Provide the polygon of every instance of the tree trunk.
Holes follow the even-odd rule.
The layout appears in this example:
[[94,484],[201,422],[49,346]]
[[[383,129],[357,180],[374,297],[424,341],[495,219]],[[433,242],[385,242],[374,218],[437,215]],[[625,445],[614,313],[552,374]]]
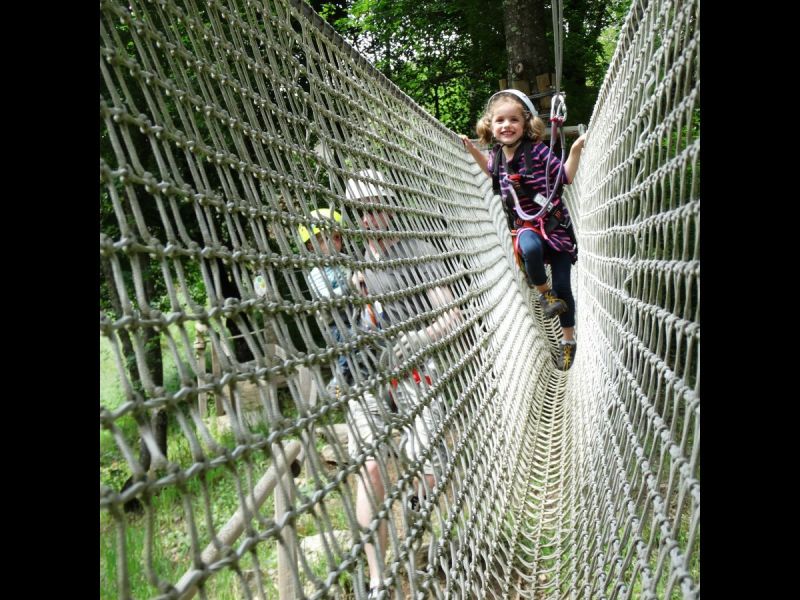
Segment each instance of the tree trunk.
[[[124,358],[133,389],[141,389],[141,383],[136,366],[135,356],[133,346],[128,331],[124,329],[118,329],[117,334],[121,343]],[[123,312],[121,302],[115,286],[111,267],[107,259],[101,259],[101,266],[103,273],[108,285],[109,295],[109,299],[115,315],[122,316]]]
[[[240,337],[242,333],[240,325],[233,319],[229,318],[225,320],[225,324],[233,338],[233,343],[234,353],[237,361],[242,362],[247,362],[254,359],[253,355],[244,338]],[[221,260],[217,259],[217,262],[220,273],[220,279],[221,291],[224,298],[232,298],[241,299],[241,294],[229,270]],[[254,329],[245,315],[241,314],[239,318],[252,335]]]
[[[160,334],[149,329],[146,333],[145,346],[148,366],[155,386],[163,386],[163,363],[160,345]],[[134,348],[128,332],[124,329],[118,329],[117,334],[120,341],[131,385],[134,390],[141,391],[142,387],[136,363]],[[167,455],[167,428],[168,420],[166,411],[162,409],[152,416],[151,423],[159,449],[166,458]],[[119,316],[123,314],[122,304],[117,292],[111,267],[105,258],[101,263],[101,268],[108,283],[109,299],[115,314]],[[145,471],[149,470],[151,462],[151,455],[144,442],[140,439],[139,461]],[[141,512],[142,508],[140,502],[135,498],[124,504],[124,511],[129,512]],[[128,489],[133,483],[133,477],[129,477],[122,486],[121,491]],[[152,283],[146,281],[148,295],[152,295]]]
[[[161,333],[152,329],[145,329],[145,352],[147,367],[150,373],[153,383],[157,387],[163,387],[163,358],[161,346]],[[167,427],[168,421],[166,409],[161,409],[151,415],[150,422],[158,448],[165,458],[167,457]],[[151,458],[144,442],[140,442],[140,459],[145,470],[150,468]],[[152,301],[155,297],[155,290],[152,278],[146,277],[144,281],[145,285],[145,292],[148,299]]]
[[548,43],[546,35],[547,30],[546,21],[547,14],[542,0],[503,0],[503,14],[508,62],[508,79],[510,86],[530,95],[535,91],[536,76],[552,72],[553,52]]

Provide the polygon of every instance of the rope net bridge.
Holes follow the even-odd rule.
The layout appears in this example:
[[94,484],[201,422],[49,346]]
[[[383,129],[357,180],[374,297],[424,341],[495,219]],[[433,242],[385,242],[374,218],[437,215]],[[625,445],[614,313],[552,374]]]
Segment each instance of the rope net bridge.
[[117,391],[101,400],[100,596],[126,598],[364,598],[376,569],[384,598],[699,598],[699,1],[634,1],[597,102],[580,171],[566,193],[581,247],[574,277],[580,352],[568,373],[554,369],[557,320],[544,321],[516,265],[500,202],[456,135],[434,120],[370,65],[304,4],[296,0],[100,1],[101,355],[109,359],[100,387]]

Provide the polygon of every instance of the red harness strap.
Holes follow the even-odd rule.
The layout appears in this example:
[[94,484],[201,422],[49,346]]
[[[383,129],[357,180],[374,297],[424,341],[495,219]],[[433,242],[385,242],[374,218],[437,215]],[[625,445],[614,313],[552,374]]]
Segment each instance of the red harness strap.
[[518,261],[522,260],[518,245],[519,235],[524,231],[529,230],[534,232],[547,239],[547,238],[543,231],[544,229],[539,222],[537,223],[531,220],[525,221],[518,218],[515,221],[516,229],[512,229],[511,232],[515,254]]
[[[422,378],[418,370],[415,367],[412,371],[412,375],[416,384],[421,384]],[[396,389],[399,383],[398,379],[392,379],[391,384],[393,389]],[[429,375],[425,375],[425,380],[428,385],[432,385],[432,379]]]

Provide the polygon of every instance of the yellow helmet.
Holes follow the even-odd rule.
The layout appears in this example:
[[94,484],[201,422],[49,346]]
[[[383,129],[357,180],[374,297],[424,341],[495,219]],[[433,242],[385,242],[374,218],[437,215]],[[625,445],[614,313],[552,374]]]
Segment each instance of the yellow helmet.
[[[311,211],[310,215],[312,219],[322,220],[323,219],[331,219],[331,212],[334,221],[341,224],[342,218],[339,212],[324,208],[312,211]],[[315,235],[320,232],[320,227],[317,225],[312,225],[310,234],[307,227],[302,224],[298,226],[298,230],[302,243],[308,242],[312,234]]]

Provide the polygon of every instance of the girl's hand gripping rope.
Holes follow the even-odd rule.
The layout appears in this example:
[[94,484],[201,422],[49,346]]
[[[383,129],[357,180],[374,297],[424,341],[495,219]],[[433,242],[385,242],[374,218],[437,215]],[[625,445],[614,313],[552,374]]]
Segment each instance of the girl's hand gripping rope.
[[584,133],[578,137],[572,145],[571,149],[579,150],[583,150],[585,148],[586,138],[589,133]]

